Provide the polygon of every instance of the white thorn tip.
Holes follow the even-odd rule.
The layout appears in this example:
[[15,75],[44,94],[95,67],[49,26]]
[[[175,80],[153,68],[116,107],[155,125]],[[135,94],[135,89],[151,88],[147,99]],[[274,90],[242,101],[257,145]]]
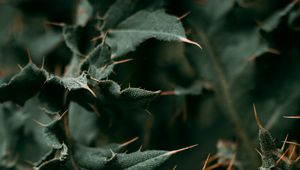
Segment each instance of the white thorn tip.
[[188,39],[184,37],[179,37],[179,40],[186,43],[195,45],[201,49],[202,49],[201,45],[194,41]]

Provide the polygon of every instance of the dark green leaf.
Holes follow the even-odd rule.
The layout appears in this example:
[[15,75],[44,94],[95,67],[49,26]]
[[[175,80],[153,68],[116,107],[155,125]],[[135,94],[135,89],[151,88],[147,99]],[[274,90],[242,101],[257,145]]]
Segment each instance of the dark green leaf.
[[89,145],[93,144],[96,140],[100,132],[98,119],[100,119],[98,115],[83,108],[79,105],[75,103],[71,102],[69,109],[69,125],[72,136],[74,140],[80,143],[85,145]]
[[162,165],[172,155],[184,150],[194,147],[194,146],[189,147],[173,151],[164,151],[154,150],[141,152],[141,150],[130,154],[116,153],[120,150],[116,147],[110,146],[104,148],[88,148],[81,146],[76,146],[80,148],[76,148],[77,153],[75,153],[75,159],[80,166],[86,169],[100,169],[107,170],[105,169],[118,170],[122,170],[126,169],[131,170],[137,169],[135,170],[144,169],[151,170],[156,168]]
[[98,108],[102,110],[112,109],[112,108],[109,107],[113,107],[113,110],[115,109],[119,109],[124,111],[127,110],[143,109],[146,108],[151,101],[160,94],[160,91],[153,92],[137,88],[127,88],[121,91],[121,87],[116,83],[112,81],[108,80],[109,81],[101,81],[96,85],[94,90],[97,96],[97,98]]
[[161,40],[168,41],[180,41],[195,44],[199,46],[197,43],[191,41],[186,38],[184,29],[180,21],[176,17],[166,14],[164,10],[160,10],[152,11],[143,10],[136,13],[128,18],[122,22],[114,29],[110,30],[106,41],[112,49],[112,58],[121,56],[128,52],[135,50],[136,47],[147,39],[154,38]]
[[48,110],[55,112],[62,110],[66,105],[70,99],[77,100],[87,101],[87,98],[81,98],[84,96],[95,96],[95,93],[91,90],[87,84],[87,76],[84,72],[81,76],[75,78],[71,77],[65,77],[61,78],[56,76],[54,76],[50,78],[46,81],[44,86],[40,94],[39,93],[39,98],[45,108]]
[[80,167],[88,169],[101,169],[105,168],[106,164],[109,162],[109,158],[111,158],[113,153],[115,153],[119,152],[122,148],[117,144],[113,144],[109,145],[99,148],[94,148],[86,147],[82,145],[77,144],[75,147],[74,152],[74,158],[76,162]]
[[1,84],[0,87],[0,102],[8,101],[12,101],[20,105],[24,105],[25,102],[30,98],[36,94],[42,87],[47,78],[47,74],[45,70],[39,68],[33,64],[28,64],[17,74],[7,83]]

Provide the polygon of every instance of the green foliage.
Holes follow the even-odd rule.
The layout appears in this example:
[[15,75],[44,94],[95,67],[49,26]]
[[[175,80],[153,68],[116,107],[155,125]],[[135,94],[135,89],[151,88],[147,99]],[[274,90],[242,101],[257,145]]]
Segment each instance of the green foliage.
[[112,49],[112,58],[120,56],[131,51],[135,50],[135,47],[144,41],[150,38],[155,38],[160,40],[173,41],[185,41],[196,44],[193,42],[186,39],[184,30],[181,24],[176,17],[168,15],[163,10],[149,11],[143,10],[136,13],[123,21],[117,26],[108,31],[108,36],[107,41],[108,45],[110,45]]
[[[185,1],[153,0],[120,0],[106,1],[102,0],[52,1],[24,0],[0,1],[0,94],[0,169],[7,170],[39,169],[40,170],[65,169],[84,170],[127,170],[177,169],[202,169],[228,169],[293,170],[300,169],[299,144],[299,111],[300,94],[298,88],[300,81],[299,1],[245,0],[189,0]],[[192,148],[198,143],[199,147],[170,158],[174,154]],[[202,162],[209,153],[216,153],[213,157],[207,159],[202,168]],[[262,114],[258,115],[252,108],[253,102]],[[279,148],[280,143],[286,134],[290,134]],[[114,142],[125,141],[134,138],[122,144]],[[178,150],[172,149],[186,147]]]

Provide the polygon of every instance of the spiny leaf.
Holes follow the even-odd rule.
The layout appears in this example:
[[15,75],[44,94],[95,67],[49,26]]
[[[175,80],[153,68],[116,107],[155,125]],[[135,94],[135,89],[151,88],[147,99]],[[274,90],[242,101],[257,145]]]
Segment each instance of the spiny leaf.
[[80,167],[88,169],[101,169],[105,167],[106,163],[110,162],[109,161],[109,159],[113,153],[115,153],[119,152],[122,148],[118,147],[120,145],[116,144],[112,144],[105,146],[101,148],[94,148],[86,147],[82,145],[77,144],[75,147],[74,152],[74,158],[76,162]]
[[159,95],[160,91],[153,92],[137,88],[127,88],[123,90],[121,90],[120,86],[116,83],[112,81],[108,80],[106,81],[102,81],[98,83],[97,88],[100,88],[96,90],[97,96],[99,95],[98,99],[102,105],[103,103],[104,105],[109,103],[113,105],[122,107],[127,108],[131,108],[131,107],[135,108],[142,107],[147,107],[150,101],[151,101],[156,97]]
[[89,148],[91,149],[85,148],[87,149],[81,150],[77,149],[78,153],[75,153],[75,159],[80,166],[87,169],[101,169],[106,170],[110,169],[117,170],[124,170],[122,169],[132,170],[137,169],[135,170],[144,169],[151,170],[156,168],[160,166],[172,155],[184,150],[194,147],[194,146],[189,147],[173,151],[163,151],[155,150],[140,152],[140,151],[128,154],[119,153],[115,153],[116,148],[107,149],[93,148],[95,149]]
[[193,145],[188,147],[172,151],[166,151],[152,150],[141,152],[135,152],[130,154],[124,155],[126,154],[120,154],[116,159],[118,163],[116,165],[112,165],[112,167],[114,167],[117,169],[136,170],[143,169],[147,170],[151,170],[159,167],[167,160],[173,155],[177,153],[194,147],[198,145]]
[[149,11],[143,10],[136,13],[128,18],[122,22],[114,29],[110,30],[106,41],[112,48],[112,58],[119,57],[124,54],[128,52],[132,51],[141,43],[146,40],[151,38],[155,38],[160,40],[171,41],[180,41],[193,44],[199,46],[196,42],[191,41],[186,38],[184,29],[181,23],[177,19],[176,17],[166,14],[163,10]]
[[9,101],[9,100],[14,102],[20,105],[24,105],[25,102],[30,98],[36,94],[42,87],[47,78],[47,74],[45,70],[39,68],[35,65],[31,63],[27,65],[7,83],[1,84],[0,87],[0,102]]
[[268,130],[264,128],[257,112],[256,109],[255,104],[254,106],[254,113],[257,124],[259,128],[259,140],[261,152],[262,160],[262,164],[260,168],[258,168],[262,170],[269,169],[277,167],[283,170],[287,170],[287,166],[286,164],[281,162],[278,164],[276,163],[278,159],[276,153],[278,153],[278,150],[276,146],[274,141],[275,141],[271,134]]
[[102,165],[103,167],[106,161],[107,163],[112,154],[114,154],[118,153],[131,143],[137,140],[139,138],[134,138],[122,144],[118,144],[114,143],[97,148],[87,147],[83,145],[76,143],[74,147],[74,158],[77,163],[81,167],[90,169],[92,166],[93,168],[92,169],[101,169]]
[[[56,76],[54,76],[50,78],[46,81],[44,86],[39,96],[40,101],[41,101],[45,108],[51,111],[60,111],[65,105],[68,100],[72,99],[76,100],[83,96],[90,95],[95,97],[95,93],[91,90],[87,84],[87,75],[84,73],[80,75],[81,76],[75,78],[71,77],[65,77],[61,78]],[[54,90],[57,93],[53,93]],[[76,92],[79,92],[75,94],[72,94]],[[83,101],[87,99],[82,99]]]

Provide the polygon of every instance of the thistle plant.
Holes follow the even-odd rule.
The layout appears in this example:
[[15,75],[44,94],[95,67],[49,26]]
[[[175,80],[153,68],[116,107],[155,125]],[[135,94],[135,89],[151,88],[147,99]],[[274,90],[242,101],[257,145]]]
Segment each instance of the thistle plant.
[[40,170],[65,169],[84,170],[184,169],[271,170],[293,170],[300,169],[299,143],[299,106],[300,93],[298,89],[300,79],[299,4],[297,0],[282,1],[260,0],[189,0],[185,1],[155,0],[77,0],[73,1],[5,0],[0,2],[0,57],[0,169],[7,170],[35,169]]

